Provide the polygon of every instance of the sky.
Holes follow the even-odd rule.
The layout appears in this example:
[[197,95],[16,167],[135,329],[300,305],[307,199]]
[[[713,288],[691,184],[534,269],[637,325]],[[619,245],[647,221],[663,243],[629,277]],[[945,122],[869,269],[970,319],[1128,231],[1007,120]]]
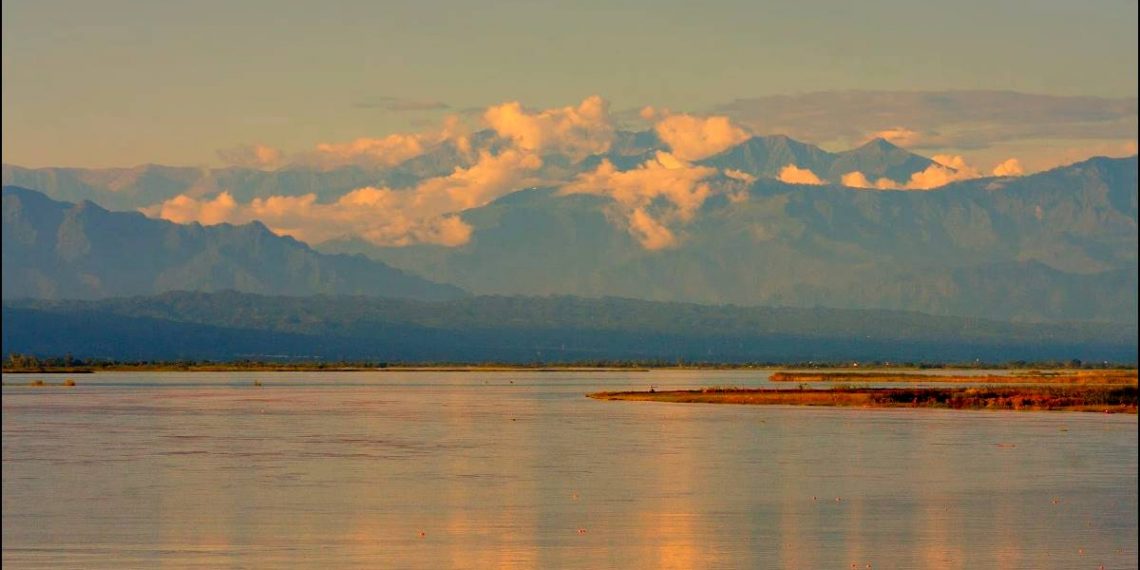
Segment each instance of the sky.
[[[831,148],[855,144],[871,133],[895,130],[897,140],[931,152],[954,151],[976,161],[994,163],[1014,152],[1031,168],[1090,155],[1135,153],[1137,78],[1137,3],[1133,0],[1020,0],[808,2],[607,0],[598,2],[332,1],[198,1],[194,2],[7,0],[3,3],[3,162],[28,166],[110,167],[142,164],[221,165],[228,150],[258,144],[294,153],[365,137],[437,128],[448,114],[480,127],[485,108],[516,100],[529,109],[575,106],[594,95],[604,98],[615,121],[636,124],[644,106],[696,114],[722,114],[755,133],[782,131]],[[954,116],[930,106],[931,97],[898,103],[908,92],[973,92],[954,105],[965,111]],[[991,103],[1018,115],[1016,119],[977,112]],[[1046,98],[1004,100],[994,92],[1014,91]]]

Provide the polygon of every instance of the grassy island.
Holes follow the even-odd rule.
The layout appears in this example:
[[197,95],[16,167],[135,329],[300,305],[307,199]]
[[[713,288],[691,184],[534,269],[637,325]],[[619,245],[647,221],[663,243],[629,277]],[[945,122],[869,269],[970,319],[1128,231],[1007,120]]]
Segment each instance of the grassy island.
[[1038,411],[1043,410],[1125,413],[1137,414],[1137,386],[1060,385],[1056,386],[1028,386],[1012,387],[882,388],[862,388],[842,387],[826,390],[802,389],[771,389],[707,388],[696,390],[659,391],[601,392],[587,394],[591,398],[605,400],[627,400],[665,402],[850,407],[873,408],[924,408],[1012,410]]

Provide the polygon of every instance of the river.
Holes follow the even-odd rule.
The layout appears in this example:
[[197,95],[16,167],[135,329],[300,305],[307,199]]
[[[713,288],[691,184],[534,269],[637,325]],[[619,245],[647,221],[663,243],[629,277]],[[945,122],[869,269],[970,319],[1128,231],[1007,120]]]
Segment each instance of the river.
[[[1121,568],[1137,567],[1137,416],[1088,413],[838,409],[596,401],[583,396],[596,390],[767,385],[767,371],[549,372],[434,372],[272,373],[104,373],[72,376],[78,387],[3,387],[3,563],[6,568],[242,567],[495,568]],[[65,376],[20,376],[4,380],[62,382]]]

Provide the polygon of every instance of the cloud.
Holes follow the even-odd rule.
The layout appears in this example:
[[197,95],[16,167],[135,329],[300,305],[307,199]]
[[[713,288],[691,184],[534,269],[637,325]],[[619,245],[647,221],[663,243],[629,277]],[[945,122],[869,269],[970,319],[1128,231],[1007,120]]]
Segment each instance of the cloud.
[[[844,186],[867,189],[894,190],[927,190],[937,188],[953,182],[978,178],[982,176],[982,172],[969,164],[961,155],[934,155],[931,159],[935,162],[922,171],[914,173],[906,183],[901,184],[887,178],[880,178],[872,183],[862,172],[855,171],[841,175],[841,181]],[[993,170],[995,176],[1016,176],[1022,173],[1019,161],[1015,158],[1010,158],[997,165]]]
[[731,169],[726,169],[722,172],[726,177],[749,184],[757,180],[757,177],[748,173],[739,170]]
[[352,165],[366,167],[392,167],[423,154],[445,143],[452,143],[465,155],[471,153],[468,128],[456,115],[446,116],[438,128],[416,133],[394,133],[381,138],[363,137],[345,143],[319,143],[313,151],[294,156],[289,162],[324,169],[329,169]]
[[809,169],[799,168],[792,164],[788,164],[779,171],[778,178],[781,182],[792,184],[820,185],[825,183]]
[[484,120],[499,136],[509,140],[519,149],[540,153],[560,152],[577,159],[606,152],[612,143],[614,135],[614,127],[608,112],[608,103],[599,96],[591,96],[582,101],[577,107],[571,106],[534,112],[527,111],[517,100],[490,107],[483,114]]
[[207,225],[213,225],[229,221],[235,217],[238,206],[230,193],[222,192],[210,200],[198,200],[185,195],[180,195],[170,199],[158,205],[143,209],[144,213],[149,216],[161,218],[173,222],[183,224],[197,222]]
[[645,208],[659,198],[665,199],[675,207],[677,216],[684,220],[689,220],[711,192],[709,186],[701,181],[717,173],[717,168],[696,166],[680,160],[672,154],[658,151],[653,159],[649,160],[634,169],[619,172],[609,160],[604,160],[594,171],[581,174],[573,181],[562,188],[561,194],[584,193],[606,195],[630,209]]
[[647,106],[641,113],[642,117],[651,120],[657,119],[654,129],[660,139],[668,145],[674,155],[683,160],[693,161],[708,157],[727,149],[748,139],[750,135],[742,128],[732,123],[728,117],[722,116],[701,117],[685,114],[672,114],[667,110],[658,110]]
[[[669,153],[658,151],[654,158],[631,170],[618,171],[609,160],[604,160],[594,171],[581,174],[561,189],[562,194],[586,193],[608,196],[616,202],[620,214],[627,220],[630,233],[648,250],[674,246],[678,241],[666,224],[670,222],[687,223],[691,220],[712,191],[705,179],[718,173],[715,168],[690,164]],[[650,211],[658,212],[655,217]]]
[[351,191],[328,203],[319,202],[315,194],[256,198],[245,204],[236,203],[227,191],[211,199],[198,199],[182,195],[142,210],[145,214],[180,223],[195,221],[205,224],[228,222],[238,224],[258,220],[275,232],[314,244],[346,236],[355,236],[381,246],[403,246],[419,243],[432,243],[451,247],[465,244],[470,238],[472,230],[456,213],[462,210],[483,205],[530,182],[530,175],[543,164],[535,155],[512,149],[496,155],[484,151],[473,166],[466,168],[457,168],[449,175],[426,180],[411,188],[399,189],[364,187]]
[[217,156],[227,165],[264,170],[272,170],[284,165],[286,158],[284,152],[272,147],[260,144],[244,145],[227,149],[221,149],[217,151]]
[[916,131],[902,127],[894,127],[889,129],[881,130],[872,133],[865,139],[868,141],[879,138],[901,147],[910,147],[916,145],[921,139],[921,135]]
[[1024,170],[1019,160],[1015,158],[1011,158],[1001,163],[1000,163],[993,168],[992,173],[995,176],[1018,176],[1023,174]]
[[431,208],[437,211],[455,211],[483,205],[505,194],[519,189],[533,182],[529,175],[542,166],[542,161],[537,155],[513,149],[495,155],[483,150],[477,163],[468,168],[457,168],[448,176],[425,180],[416,187],[414,205],[418,208]]
[[381,109],[394,112],[411,112],[434,111],[442,110],[450,108],[448,104],[435,100],[412,99],[389,96],[379,96],[361,100],[354,103],[354,107],[366,109]]
[[362,137],[346,143],[322,143],[317,145],[315,151],[311,156],[314,162],[326,168],[355,164],[371,166],[393,166],[424,153],[425,147],[425,136],[418,134],[392,134],[382,138],[372,138]]
[[642,208],[637,208],[631,212],[629,219],[629,228],[631,233],[646,250],[659,250],[674,247],[677,243],[677,239],[671,230],[656,220]]

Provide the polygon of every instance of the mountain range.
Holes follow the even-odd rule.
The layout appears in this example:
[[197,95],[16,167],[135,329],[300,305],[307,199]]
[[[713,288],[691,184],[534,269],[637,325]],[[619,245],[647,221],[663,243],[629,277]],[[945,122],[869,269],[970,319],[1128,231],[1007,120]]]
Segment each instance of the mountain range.
[[273,294],[362,294],[435,300],[452,299],[465,295],[462,289],[425,280],[361,256],[322,254],[291,238],[278,236],[256,222],[241,226],[223,224],[205,227],[198,224],[181,225],[148,218],[137,212],[111,212],[89,201],[78,204],[54,201],[30,189],[3,187],[3,299],[27,297],[79,299],[157,293],[172,290],[208,291],[230,289]]
[[363,253],[432,279],[453,283],[478,294],[536,294],[613,295],[664,301],[916,310],[928,313],[1028,320],[1096,320],[1137,322],[1137,160],[1132,159],[1099,158],[1026,177],[977,179],[953,183],[931,191],[863,191],[835,185],[794,185],[763,178],[747,186],[747,200],[711,197],[683,230],[679,247],[651,252],[639,246],[624,229],[610,222],[609,198],[592,195],[564,195],[552,188],[525,190],[461,214],[474,229],[470,243],[459,247],[424,245],[383,249],[360,241],[344,240],[321,244],[324,251]]
[[[182,194],[194,197],[208,196],[225,189],[239,201],[275,196],[297,196],[312,193],[326,200],[364,186],[408,187],[427,177],[448,175],[457,167],[471,167],[473,156],[459,151],[454,143],[446,143],[390,168],[355,164],[325,169],[293,164],[273,171],[238,167],[209,168],[164,166],[150,164],[127,168],[92,169],[61,167],[33,168],[4,164],[1,171],[2,184],[34,189],[56,200],[79,202],[89,199],[107,208],[121,210],[147,207]],[[812,170],[824,180],[839,183],[843,174],[858,170],[872,179],[885,176],[901,183],[934,163],[930,160],[877,138],[855,149],[836,153],[780,135],[752,137],[722,152],[695,163],[736,170],[760,178],[776,176],[788,164]],[[652,131],[635,132],[618,131],[608,152],[577,159],[554,151],[543,155],[543,174],[592,171],[604,158],[623,170],[634,167],[667,148]],[[470,136],[471,145],[495,152],[502,144],[491,131],[481,131]]]
[[[69,205],[34,197],[26,191],[4,191],[4,297],[84,298],[146,294],[174,289],[296,294],[347,293],[447,298],[462,294],[615,296],[668,302],[899,310],[1011,320],[1137,322],[1137,158],[1097,158],[1029,176],[970,178],[925,191],[863,190],[836,183],[848,171],[902,182],[934,163],[879,138],[844,152],[832,152],[782,136],[752,137],[693,164],[718,168],[710,183],[719,187],[672,228],[677,237],[669,247],[647,248],[634,237],[615,197],[600,193],[568,193],[559,185],[517,188],[488,203],[458,213],[472,233],[463,245],[379,246],[352,234],[309,246],[288,238],[276,238],[263,226],[180,226],[101,208],[137,209],[182,194],[206,199],[225,188],[236,199],[312,193],[325,202],[364,185],[402,187],[470,165],[472,158],[448,142],[391,168],[357,165],[325,169],[295,165],[269,171],[240,168],[29,169],[4,165],[3,180],[37,190],[55,199],[98,202]],[[537,180],[588,173],[607,160],[619,170],[635,168],[666,147],[654,132],[617,132],[607,152],[584,157],[545,153]],[[788,164],[813,171],[823,184],[787,184],[776,178]],[[493,149],[503,141],[484,131],[471,136],[483,148]],[[659,196],[645,211],[671,207]]]

